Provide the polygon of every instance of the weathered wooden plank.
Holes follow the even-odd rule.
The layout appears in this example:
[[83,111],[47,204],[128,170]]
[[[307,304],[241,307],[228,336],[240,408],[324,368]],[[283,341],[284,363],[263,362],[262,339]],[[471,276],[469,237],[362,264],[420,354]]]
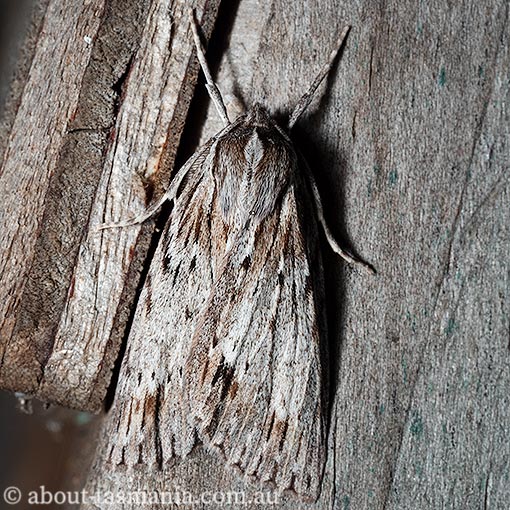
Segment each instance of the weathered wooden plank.
[[[326,1],[319,3],[273,1],[270,6],[243,0],[235,15],[232,32],[221,61],[218,79],[222,91],[234,91],[247,105],[258,99],[284,118],[299,97],[345,23],[353,25],[341,62],[313,107],[294,133],[319,178],[330,222],[378,269],[378,277],[369,279],[327,255],[327,270],[333,379],[329,453],[321,497],[316,504],[299,508],[504,508],[510,499],[509,466],[509,420],[510,358],[508,341],[510,224],[508,169],[510,121],[508,107],[509,32],[507,3],[495,0],[481,4],[468,0],[452,6],[438,1],[426,4]],[[158,472],[124,472],[105,467],[100,442],[96,462],[87,487],[90,491],[99,485],[113,491],[187,491],[194,497],[239,490],[252,497],[258,489],[241,481],[216,458],[197,447],[192,458]],[[204,138],[217,128],[215,112],[209,112]],[[218,23],[219,39],[231,20],[225,10]],[[296,503],[282,498],[278,508],[296,508]],[[107,419],[103,435],[116,425]],[[196,508],[216,507],[198,502]]]
[[[76,87],[72,118],[58,110],[47,112],[32,104],[35,115],[55,117],[55,122],[61,122],[62,137],[51,142],[52,164],[38,170],[45,175],[45,188],[39,178],[36,186],[30,173],[26,178],[33,186],[26,193],[39,193],[38,212],[40,217],[37,229],[22,229],[23,235],[11,226],[13,239],[31,238],[23,252],[25,273],[6,256],[3,260],[17,272],[5,276],[16,291],[17,300],[7,284],[1,287],[11,299],[4,302],[8,313],[2,333],[3,353],[0,374],[1,387],[37,395],[41,399],[83,409],[98,410],[102,404],[135,294],[142,262],[148,248],[152,227],[146,224],[143,235],[136,229],[97,234],[96,225],[108,218],[130,216],[136,207],[143,208],[168,180],[198,71],[197,65],[191,57],[187,34],[181,28],[180,17],[188,19],[187,2],[151,2],[110,2],[97,35],[89,31],[80,35],[82,43],[93,50],[90,61],[84,61],[80,82]],[[206,35],[210,32],[217,11],[217,1],[197,3]],[[68,43],[59,56],[68,75],[82,69],[72,66],[74,46]],[[3,173],[6,208],[13,208],[19,199],[7,191],[15,185],[12,174]],[[63,13],[47,10],[47,23],[62,27]],[[55,79],[48,91],[58,97],[65,93],[66,84]],[[37,145],[22,153],[36,160],[45,152]],[[5,165],[19,166],[19,154],[11,150]],[[30,208],[17,205],[19,217],[31,216]],[[25,95],[33,102],[35,96],[27,84]],[[29,137],[19,134],[16,143],[26,142]],[[90,5],[85,15],[97,18]],[[44,63],[51,75],[51,61]],[[44,44],[45,29],[38,44]],[[17,116],[27,116],[21,107]],[[6,210],[4,221],[10,223]],[[14,244],[21,251],[23,244]]]
[[46,354],[46,339],[33,335],[29,342],[17,343],[12,342],[19,307],[30,270],[33,263],[38,231],[41,227],[44,213],[44,204],[48,191],[50,179],[56,168],[60,149],[67,125],[77,106],[80,88],[92,48],[86,39],[94,37],[98,29],[104,4],[104,0],[95,0],[84,6],[66,5],[56,1],[50,3],[48,7],[29,74],[4,155],[0,176],[0,258],[2,265],[0,280],[0,300],[2,308],[0,316],[0,356],[2,360],[1,383],[3,387],[16,387],[23,379],[23,389],[30,391],[36,388],[41,367],[40,358]]

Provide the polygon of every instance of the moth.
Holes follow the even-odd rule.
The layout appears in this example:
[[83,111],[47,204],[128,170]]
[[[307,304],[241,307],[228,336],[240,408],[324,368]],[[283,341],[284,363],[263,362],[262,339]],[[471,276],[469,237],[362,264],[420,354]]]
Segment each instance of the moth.
[[325,222],[319,194],[311,172],[288,135],[329,70],[349,30],[344,29],[328,61],[295,108],[286,129],[282,129],[259,103],[235,120],[230,122],[221,94],[211,78],[195,21],[191,25],[199,60],[206,78],[208,90],[226,126],[202,146],[177,173],[164,196],[143,215],[115,226],[126,226],[147,220],[168,199],[174,204],[153,259],[138,302],[109,423],[115,423],[108,442],[107,461],[117,465],[144,465],[157,470],[177,458],[188,456],[198,441],[255,482],[267,482],[280,491],[291,490],[304,499],[317,499],[324,468],[327,398],[323,278],[318,233],[320,223],[333,250],[349,262],[371,269],[336,243]]

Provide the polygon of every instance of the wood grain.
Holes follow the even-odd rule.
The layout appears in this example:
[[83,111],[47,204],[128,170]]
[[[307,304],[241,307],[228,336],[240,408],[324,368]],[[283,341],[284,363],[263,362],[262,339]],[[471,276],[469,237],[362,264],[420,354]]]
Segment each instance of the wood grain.
[[62,6],[59,2],[49,2],[29,73],[4,154],[0,175],[0,220],[1,226],[0,243],[2,266],[0,285],[0,301],[2,305],[0,316],[0,356],[2,360],[1,383],[4,387],[20,389],[29,392],[35,389],[41,373],[41,361],[48,353],[47,339],[32,330],[29,341],[12,341],[18,320],[17,314],[35,257],[38,235],[43,223],[44,211],[51,178],[56,169],[60,150],[69,118],[74,114],[78,101],[80,88],[92,48],[86,41],[88,37],[95,38],[105,3],[101,0],[96,0],[83,7]]
[[[352,27],[343,55],[306,115],[300,121],[293,136],[315,171],[333,231],[379,271],[372,279],[346,266],[324,247],[330,329],[331,370],[333,377],[329,450],[321,497],[316,504],[303,505],[283,496],[274,508],[397,509],[476,508],[505,509],[510,501],[510,377],[509,306],[510,298],[509,79],[510,66],[508,4],[502,0],[412,3],[390,0],[375,3],[334,0],[260,3],[254,0],[241,0],[236,8],[223,4],[209,55],[223,93],[233,93],[249,106],[258,99],[284,120],[326,56],[344,24]],[[102,246],[90,232],[81,246],[74,301],[101,296],[103,308],[82,306],[59,326],[59,346],[67,338],[85,353],[89,331],[98,319],[104,332],[125,325],[116,307],[124,298],[131,307],[133,288],[123,291],[119,282],[128,274],[129,247],[136,246],[138,231],[104,234]],[[116,472],[104,464],[101,439],[87,488],[120,491],[177,491],[198,498],[244,491],[246,499],[257,495],[258,488],[246,484],[225,468],[220,460],[197,447],[192,458],[159,472]],[[125,136],[117,157],[105,156],[118,196],[106,195],[106,172],[99,188],[107,207],[93,209],[91,224],[113,216],[120,217],[144,207],[143,183],[120,173],[120,167],[146,174],[152,160],[147,149],[132,161],[121,160],[128,144],[141,143],[137,131],[128,130],[127,111],[118,117],[116,134],[123,125]],[[183,157],[221,125],[202,91],[198,91],[183,135]],[[97,377],[97,358],[77,371]],[[144,133],[158,146],[159,125]],[[90,296],[94,273],[103,287]],[[141,102],[133,100],[133,118],[140,118]],[[71,391],[88,378],[81,375],[69,387]],[[116,425],[107,418],[100,436]],[[195,508],[220,507],[200,501]],[[135,502],[116,508],[140,508]],[[175,20],[175,33],[184,28]],[[249,508],[268,508],[252,503]]]

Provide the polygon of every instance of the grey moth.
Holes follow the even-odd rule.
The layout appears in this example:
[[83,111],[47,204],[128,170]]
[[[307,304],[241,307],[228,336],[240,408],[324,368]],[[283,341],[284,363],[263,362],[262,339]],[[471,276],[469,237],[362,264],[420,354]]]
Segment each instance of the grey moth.
[[197,441],[223,457],[228,466],[234,467],[257,484],[269,483],[279,491],[291,490],[301,498],[315,500],[318,496],[324,467],[327,412],[324,339],[326,328],[323,306],[323,279],[318,234],[320,223],[332,248],[347,260],[368,267],[336,244],[324,221],[320,199],[312,174],[292,144],[289,131],[310,102],[310,98],[328,72],[348,30],[344,30],[326,65],[293,111],[287,129],[282,129],[261,105],[255,105],[232,123],[206,65],[196,26],[192,22],[193,34],[209,91],[226,126],[199,149],[177,173],[164,197],[142,216],[115,226],[125,226],[146,220],[168,199],[174,204],[155,253],[136,310],[110,419],[117,423],[106,453],[108,463],[132,467],[140,464],[155,470],[190,454]]

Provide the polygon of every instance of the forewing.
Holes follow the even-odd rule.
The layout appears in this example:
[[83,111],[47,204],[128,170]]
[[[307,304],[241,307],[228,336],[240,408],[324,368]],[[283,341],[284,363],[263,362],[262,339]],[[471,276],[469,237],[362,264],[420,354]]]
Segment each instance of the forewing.
[[246,226],[231,242],[210,295],[198,323],[186,369],[185,381],[189,395],[190,405],[200,437],[206,445],[222,452],[229,464],[237,466],[249,477],[273,483],[280,489],[290,489],[305,497],[315,498],[319,489],[324,455],[324,395],[320,336],[326,331],[322,311],[322,268],[318,250],[315,218],[304,185],[298,181],[288,187],[279,204],[262,222]]
[[138,303],[121,372],[110,423],[117,424],[109,441],[108,460],[116,464],[128,464],[161,465],[176,455],[183,456],[190,451],[195,441],[193,428],[188,422],[188,409],[182,386],[182,368],[188,356],[197,318],[205,303],[212,287],[216,245],[211,241],[216,223],[212,217],[212,204],[214,189],[210,168],[214,154],[215,139],[211,139],[197,154],[182,184],[181,189],[154,256]]

